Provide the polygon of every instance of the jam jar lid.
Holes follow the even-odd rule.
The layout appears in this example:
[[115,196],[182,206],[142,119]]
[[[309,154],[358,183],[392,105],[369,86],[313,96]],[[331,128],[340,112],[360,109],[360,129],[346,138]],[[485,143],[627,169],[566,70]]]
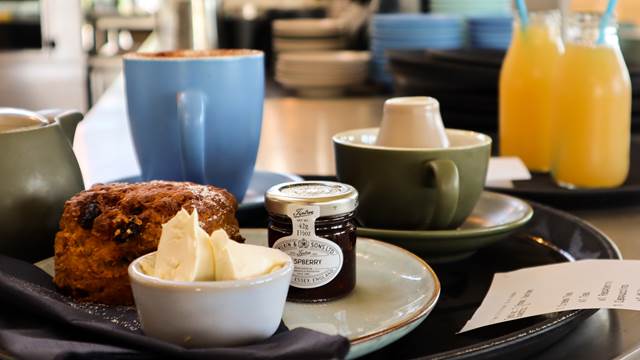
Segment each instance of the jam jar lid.
[[358,194],[356,189],[349,185],[337,182],[325,181],[304,181],[300,182],[291,182],[279,184],[272,187],[266,192],[265,199],[265,206],[268,212],[274,214],[283,215],[287,215],[287,209],[290,204],[315,206],[319,207],[320,217],[331,216],[335,216],[349,213],[354,211],[358,204]]

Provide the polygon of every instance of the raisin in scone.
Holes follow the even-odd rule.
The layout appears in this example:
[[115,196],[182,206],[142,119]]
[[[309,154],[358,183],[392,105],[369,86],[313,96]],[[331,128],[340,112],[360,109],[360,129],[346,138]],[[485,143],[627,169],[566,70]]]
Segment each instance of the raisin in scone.
[[55,242],[55,284],[77,300],[109,304],[134,304],[127,272],[128,264],[138,257],[156,250],[161,234],[161,225],[169,220],[183,207],[190,212],[197,209],[201,227],[209,233],[223,228],[233,240],[242,241],[235,215],[237,204],[233,196],[225,190],[215,187],[182,182],[152,181],[151,182],[130,184],[124,183],[98,184],[87,190],[79,193],[66,202]]

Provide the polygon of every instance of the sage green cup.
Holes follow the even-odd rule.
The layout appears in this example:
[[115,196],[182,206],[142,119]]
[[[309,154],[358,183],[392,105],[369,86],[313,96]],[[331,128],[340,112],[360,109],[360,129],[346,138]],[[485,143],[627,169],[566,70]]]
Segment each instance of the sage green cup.
[[492,141],[489,136],[475,132],[451,129],[445,130],[450,142],[449,148],[411,148],[389,147],[375,145],[379,128],[367,128],[338,133],[333,138],[337,176],[340,181],[354,186],[359,194],[359,206],[355,217],[364,227],[391,229],[414,229],[419,230],[434,229],[453,229],[461,225],[469,215],[479,199],[483,190],[489,162]]

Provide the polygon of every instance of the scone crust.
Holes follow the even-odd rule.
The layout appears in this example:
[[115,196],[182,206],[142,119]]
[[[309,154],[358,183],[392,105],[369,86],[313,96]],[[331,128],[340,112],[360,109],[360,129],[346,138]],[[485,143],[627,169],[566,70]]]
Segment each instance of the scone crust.
[[169,220],[183,207],[190,212],[197,208],[200,226],[210,233],[218,229],[224,229],[233,240],[242,241],[235,213],[237,206],[235,198],[226,190],[212,186],[200,185],[184,182],[153,181],[133,184],[121,183],[97,184],[90,189],[79,193],[66,202],[55,242],[55,272],[54,283],[61,289],[79,301],[109,304],[132,305],[133,301],[127,269],[131,261],[157,249],[161,233],[161,225]]

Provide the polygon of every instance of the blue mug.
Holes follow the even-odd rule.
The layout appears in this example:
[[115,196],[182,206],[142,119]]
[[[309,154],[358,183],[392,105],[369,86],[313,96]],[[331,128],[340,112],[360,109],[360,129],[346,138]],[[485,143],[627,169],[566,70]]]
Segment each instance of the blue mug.
[[253,173],[258,148],[261,129],[265,82],[263,53],[257,50],[235,49],[217,49],[200,51],[186,50],[152,53],[134,53],[125,55],[124,60],[127,106],[132,137],[144,180],[161,180],[190,181],[202,184],[209,184],[224,188],[231,192],[240,203],[243,198]]

